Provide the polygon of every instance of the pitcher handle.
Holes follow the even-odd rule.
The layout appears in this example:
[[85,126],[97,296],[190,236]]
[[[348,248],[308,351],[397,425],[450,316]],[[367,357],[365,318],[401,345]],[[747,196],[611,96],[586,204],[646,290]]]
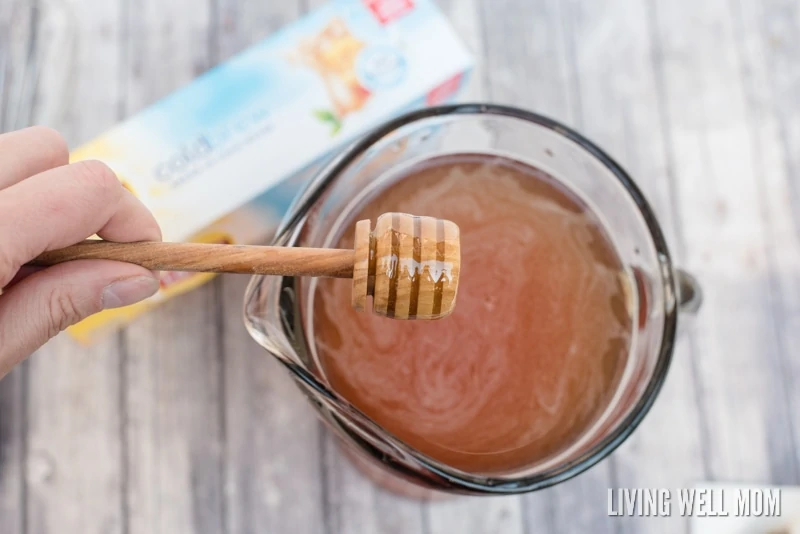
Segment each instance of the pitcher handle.
[[679,310],[683,313],[694,314],[699,310],[702,304],[703,296],[701,286],[695,277],[683,269],[677,268],[675,271],[675,275],[677,291],[677,298]]

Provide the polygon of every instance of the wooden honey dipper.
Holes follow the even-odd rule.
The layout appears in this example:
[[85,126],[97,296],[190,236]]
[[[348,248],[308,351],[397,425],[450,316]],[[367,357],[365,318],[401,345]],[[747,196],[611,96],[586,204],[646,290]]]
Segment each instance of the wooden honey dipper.
[[436,319],[449,315],[455,306],[460,270],[460,245],[459,228],[453,222],[429,217],[420,217],[399,213],[387,213],[378,217],[374,231],[368,219],[356,223],[354,250],[318,248],[253,246],[214,244],[153,242],[117,243],[99,240],[91,240],[40,255],[30,265],[49,266],[68,261],[84,259],[105,259],[131,263],[156,271],[171,271],[349,278],[353,279],[352,306],[359,311],[367,310],[367,296],[372,296],[372,312],[386,317],[400,319]]

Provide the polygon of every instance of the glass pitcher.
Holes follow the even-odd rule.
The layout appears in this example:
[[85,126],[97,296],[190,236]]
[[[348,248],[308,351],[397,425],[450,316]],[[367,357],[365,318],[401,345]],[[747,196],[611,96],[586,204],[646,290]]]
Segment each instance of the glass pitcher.
[[542,489],[576,476],[606,457],[632,433],[653,404],[667,373],[673,349],[679,312],[696,312],[702,295],[693,277],[673,266],[662,232],[650,207],[632,179],[603,151],[576,132],[548,118],[519,109],[495,105],[469,104],[425,108],[392,120],[354,143],[328,163],[298,196],[279,227],[274,244],[282,246],[335,247],[343,229],[367,197],[388,186],[397,175],[393,169],[436,156],[464,153],[502,155],[541,169],[581,197],[603,221],[621,259],[635,283],[636,334],[625,372],[614,399],[599,421],[564,451],[515,472],[491,475],[464,472],[421,454],[373,422],[330,387],[318,362],[313,338],[314,278],[254,277],[245,296],[245,323],[252,337],[287,368],[351,458],[369,475],[383,485],[410,496],[427,497],[445,492],[478,495],[519,493]]

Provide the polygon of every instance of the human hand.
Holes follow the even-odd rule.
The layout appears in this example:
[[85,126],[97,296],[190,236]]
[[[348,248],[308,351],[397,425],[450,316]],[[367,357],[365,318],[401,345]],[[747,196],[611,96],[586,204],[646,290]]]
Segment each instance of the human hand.
[[104,260],[79,260],[37,270],[23,266],[42,253],[74,244],[96,234],[106,240],[124,242],[161,240],[161,232],[155,219],[142,203],[124,187],[111,170],[101,162],[91,161],[70,164],[66,143],[58,133],[48,128],[34,127],[0,135],[0,378],[48,340],[66,328],[101,310],[129,305],[149,297],[158,290],[158,280],[155,274],[139,266]]

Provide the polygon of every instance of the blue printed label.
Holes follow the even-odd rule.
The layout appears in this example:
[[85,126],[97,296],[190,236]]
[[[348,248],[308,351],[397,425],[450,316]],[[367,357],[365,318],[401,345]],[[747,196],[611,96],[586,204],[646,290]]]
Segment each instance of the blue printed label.
[[357,60],[356,69],[357,75],[363,86],[371,90],[377,90],[390,88],[399,84],[404,80],[407,69],[406,59],[397,49],[386,46],[373,46],[362,51]]

